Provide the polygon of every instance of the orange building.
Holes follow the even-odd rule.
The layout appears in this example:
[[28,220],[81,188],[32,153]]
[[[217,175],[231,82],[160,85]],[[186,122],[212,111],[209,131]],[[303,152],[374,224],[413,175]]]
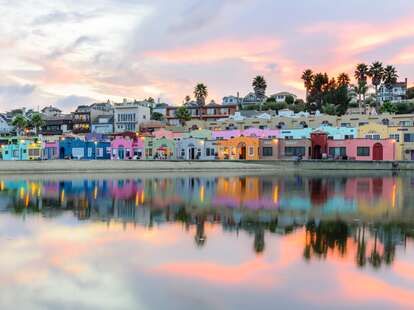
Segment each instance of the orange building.
[[219,140],[217,144],[218,150],[218,158],[221,160],[259,160],[259,150],[260,142],[258,138],[252,137],[247,137],[241,136],[226,140]]

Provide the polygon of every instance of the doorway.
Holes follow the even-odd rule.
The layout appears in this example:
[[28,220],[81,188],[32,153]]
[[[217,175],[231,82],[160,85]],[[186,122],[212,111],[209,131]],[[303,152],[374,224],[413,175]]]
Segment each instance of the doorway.
[[382,161],[383,159],[383,147],[381,143],[375,143],[373,147],[373,160]]

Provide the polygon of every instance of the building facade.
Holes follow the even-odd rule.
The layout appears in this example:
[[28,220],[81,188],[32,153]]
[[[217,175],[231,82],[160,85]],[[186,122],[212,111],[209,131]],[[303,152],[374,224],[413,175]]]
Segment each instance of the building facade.
[[126,99],[123,103],[115,104],[114,107],[114,132],[118,133],[130,131],[131,132],[135,132],[139,131],[140,125],[142,123],[150,120],[150,108],[142,105],[135,101],[133,102],[127,102]]

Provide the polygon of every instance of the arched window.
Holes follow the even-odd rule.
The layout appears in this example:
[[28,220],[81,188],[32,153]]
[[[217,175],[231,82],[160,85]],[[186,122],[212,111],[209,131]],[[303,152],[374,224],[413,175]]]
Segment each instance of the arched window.
[[382,124],[388,126],[390,123],[389,119],[385,118],[386,119],[382,119]]

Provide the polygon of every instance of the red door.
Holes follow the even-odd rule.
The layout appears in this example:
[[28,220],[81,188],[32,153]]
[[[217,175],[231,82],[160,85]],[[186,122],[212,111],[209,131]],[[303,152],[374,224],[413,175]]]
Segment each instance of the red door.
[[379,161],[383,160],[383,147],[381,143],[375,143],[373,147],[373,160],[375,160]]

